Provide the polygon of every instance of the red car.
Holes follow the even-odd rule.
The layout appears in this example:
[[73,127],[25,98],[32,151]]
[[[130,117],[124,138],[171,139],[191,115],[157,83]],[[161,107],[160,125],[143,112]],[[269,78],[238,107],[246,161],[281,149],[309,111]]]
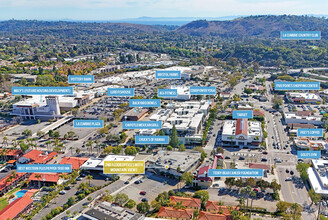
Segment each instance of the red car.
[[146,192],[145,191],[141,191],[140,194],[141,195],[146,195]]

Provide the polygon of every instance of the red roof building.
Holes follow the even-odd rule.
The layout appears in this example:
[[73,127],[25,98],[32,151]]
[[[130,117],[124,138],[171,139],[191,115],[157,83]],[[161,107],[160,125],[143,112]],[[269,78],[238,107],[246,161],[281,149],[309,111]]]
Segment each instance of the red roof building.
[[271,166],[270,168],[270,165],[266,164],[259,164],[253,163],[249,163],[249,168],[252,169],[257,169],[270,170]]
[[265,113],[264,112],[257,109],[256,109],[254,110],[253,111],[253,116],[265,116]]
[[230,215],[220,214],[216,214],[208,212],[201,211],[199,214],[198,220],[233,220],[233,219],[232,215],[228,214]]
[[25,154],[20,158],[18,159],[19,163],[23,163],[38,164],[45,164],[52,160],[57,154],[56,152],[52,152],[50,153],[44,152],[34,149]]
[[0,149],[0,156],[1,160],[7,160],[5,161],[12,160],[16,160],[23,155],[23,152],[21,150],[13,149]]
[[175,205],[179,202],[181,202],[181,205],[188,208],[196,209],[200,209],[201,207],[201,199],[193,198],[187,198],[176,196],[172,196],[170,197],[171,203],[171,205]]
[[171,207],[161,207],[157,215],[158,218],[167,218],[171,219],[188,220],[193,218],[194,209],[175,209]]
[[80,168],[89,158],[75,157],[64,157],[60,163],[58,164],[71,164],[72,171],[73,170],[75,170]]
[[[207,201],[206,206],[206,211],[212,213],[216,214],[220,213],[218,214],[230,215],[231,213],[229,209],[230,208],[226,206],[222,206],[218,205],[218,202],[214,201]],[[233,210],[239,210],[239,208],[237,207],[230,207],[232,211]]]
[[9,174],[5,177],[0,180],[0,196],[1,196],[10,190],[19,183],[19,182],[24,180],[27,176],[27,174],[25,173],[16,173],[16,177],[11,179],[11,181],[8,180],[12,174]]
[[42,186],[50,186],[60,184],[62,183],[62,179],[60,177],[61,174],[57,173],[44,173],[46,174],[40,173],[32,173],[32,174],[29,178],[29,183],[30,185],[39,186],[39,184]]
[[237,136],[241,134],[245,135],[246,137],[248,134],[248,119],[237,119],[236,127],[236,131],[235,135]]
[[5,220],[9,219],[11,220],[16,218],[19,217],[20,214],[31,208],[33,201],[30,197],[24,196],[23,197],[15,199],[13,202],[8,205],[2,210],[0,212],[0,219]]

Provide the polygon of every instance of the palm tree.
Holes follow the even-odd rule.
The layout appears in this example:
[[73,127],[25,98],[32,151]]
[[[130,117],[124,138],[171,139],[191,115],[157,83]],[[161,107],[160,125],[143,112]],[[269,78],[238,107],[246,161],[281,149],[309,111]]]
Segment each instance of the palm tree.
[[35,178],[38,179],[38,187],[41,188],[41,184],[40,179],[43,177],[39,174],[35,174]]
[[177,202],[173,207],[176,209],[182,209],[183,208],[182,203],[183,202]]
[[6,145],[7,147],[8,143],[8,138],[9,137],[5,136],[4,135],[2,144]]
[[89,151],[89,156],[92,152],[93,148],[93,141],[91,140],[90,139],[86,145],[87,146]]
[[251,212],[254,198],[256,197],[256,192],[255,191],[251,191],[249,195],[251,198],[251,204],[250,215],[251,217]]
[[244,197],[240,196],[242,197],[240,197],[236,200],[239,202],[239,206],[242,207],[244,206],[245,200],[244,202]]
[[46,142],[45,143],[47,147],[47,150],[49,150],[49,146],[51,145],[52,141],[49,140]]
[[249,186],[247,186],[246,189],[247,203],[247,209],[248,207],[249,195],[252,190],[253,189]]
[[89,180],[89,185],[90,187],[90,183],[93,178],[93,176],[92,175],[88,175],[86,179]]

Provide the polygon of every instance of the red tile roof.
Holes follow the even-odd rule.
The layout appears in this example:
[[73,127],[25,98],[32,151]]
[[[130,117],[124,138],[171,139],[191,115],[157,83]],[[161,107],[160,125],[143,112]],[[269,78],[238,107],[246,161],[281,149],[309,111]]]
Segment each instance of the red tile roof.
[[71,164],[72,169],[79,169],[81,165],[82,165],[90,158],[74,157],[64,157],[60,163],[58,164]]
[[[58,173],[45,173],[43,176],[43,173],[34,173],[29,177],[29,181],[43,181],[43,178],[45,178],[45,182],[50,182],[57,183],[60,177],[60,174]],[[42,177],[38,178],[36,177],[36,175],[40,175]]]
[[311,111],[297,111],[296,114],[298,116],[311,116]]
[[0,219],[6,220],[8,219],[12,219],[19,215],[25,208],[33,202],[34,201],[30,198],[25,196],[22,197],[15,200],[7,206],[2,210],[0,212]]
[[45,153],[41,151],[34,149],[22,156],[29,159],[30,159],[30,163],[39,164],[43,164],[49,162],[52,158],[56,156],[57,154],[56,152],[52,152],[48,154]]
[[265,113],[264,112],[257,109],[255,110],[253,110],[253,115],[256,116],[265,116]]
[[161,207],[157,215],[157,217],[167,218],[180,219],[192,219],[194,211],[195,210],[189,209],[175,209],[171,207]]
[[13,182],[18,179],[24,175],[26,174],[24,173],[16,173],[16,177],[14,180],[13,178],[11,182],[6,182],[6,181],[11,175],[11,173],[9,174],[5,177],[0,180],[0,190],[1,190],[12,183]]
[[187,198],[175,196],[171,196],[170,198],[171,202],[171,204],[178,204],[176,203],[181,202],[182,204],[182,206],[190,208],[200,208],[201,206],[201,199],[193,198]]
[[201,211],[199,214],[198,220],[231,220],[233,219],[231,215],[219,214],[215,214],[208,212]]
[[[206,205],[206,209],[207,211],[212,210],[216,212],[214,213],[218,213],[223,212],[221,213],[225,215],[229,215],[231,214],[229,210],[229,207],[228,206],[222,206],[218,205],[218,202],[214,201],[207,201]],[[239,210],[239,207],[230,207],[233,210]]]
[[259,169],[270,170],[270,165],[266,164],[261,164],[249,163],[249,168],[255,169]]
[[0,149],[0,155],[4,150],[4,155],[9,156],[17,156],[23,153],[22,152],[21,150],[13,149]]
[[206,171],[208,175],[208,173],[210,168],[209,164],[208,166],[201,167],[198,172],[198,175],[201,175],[205,173]]
[[248,135],[248,119],[237,119],[236,128],[236,135],[242,134],[246,136]]

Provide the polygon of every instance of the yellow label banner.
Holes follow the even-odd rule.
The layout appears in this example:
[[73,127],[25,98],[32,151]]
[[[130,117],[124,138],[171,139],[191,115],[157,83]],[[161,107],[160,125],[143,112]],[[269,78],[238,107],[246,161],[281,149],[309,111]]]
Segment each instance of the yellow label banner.
[[104,174],[144,174],[145,172],[145,161],[104,161]]

